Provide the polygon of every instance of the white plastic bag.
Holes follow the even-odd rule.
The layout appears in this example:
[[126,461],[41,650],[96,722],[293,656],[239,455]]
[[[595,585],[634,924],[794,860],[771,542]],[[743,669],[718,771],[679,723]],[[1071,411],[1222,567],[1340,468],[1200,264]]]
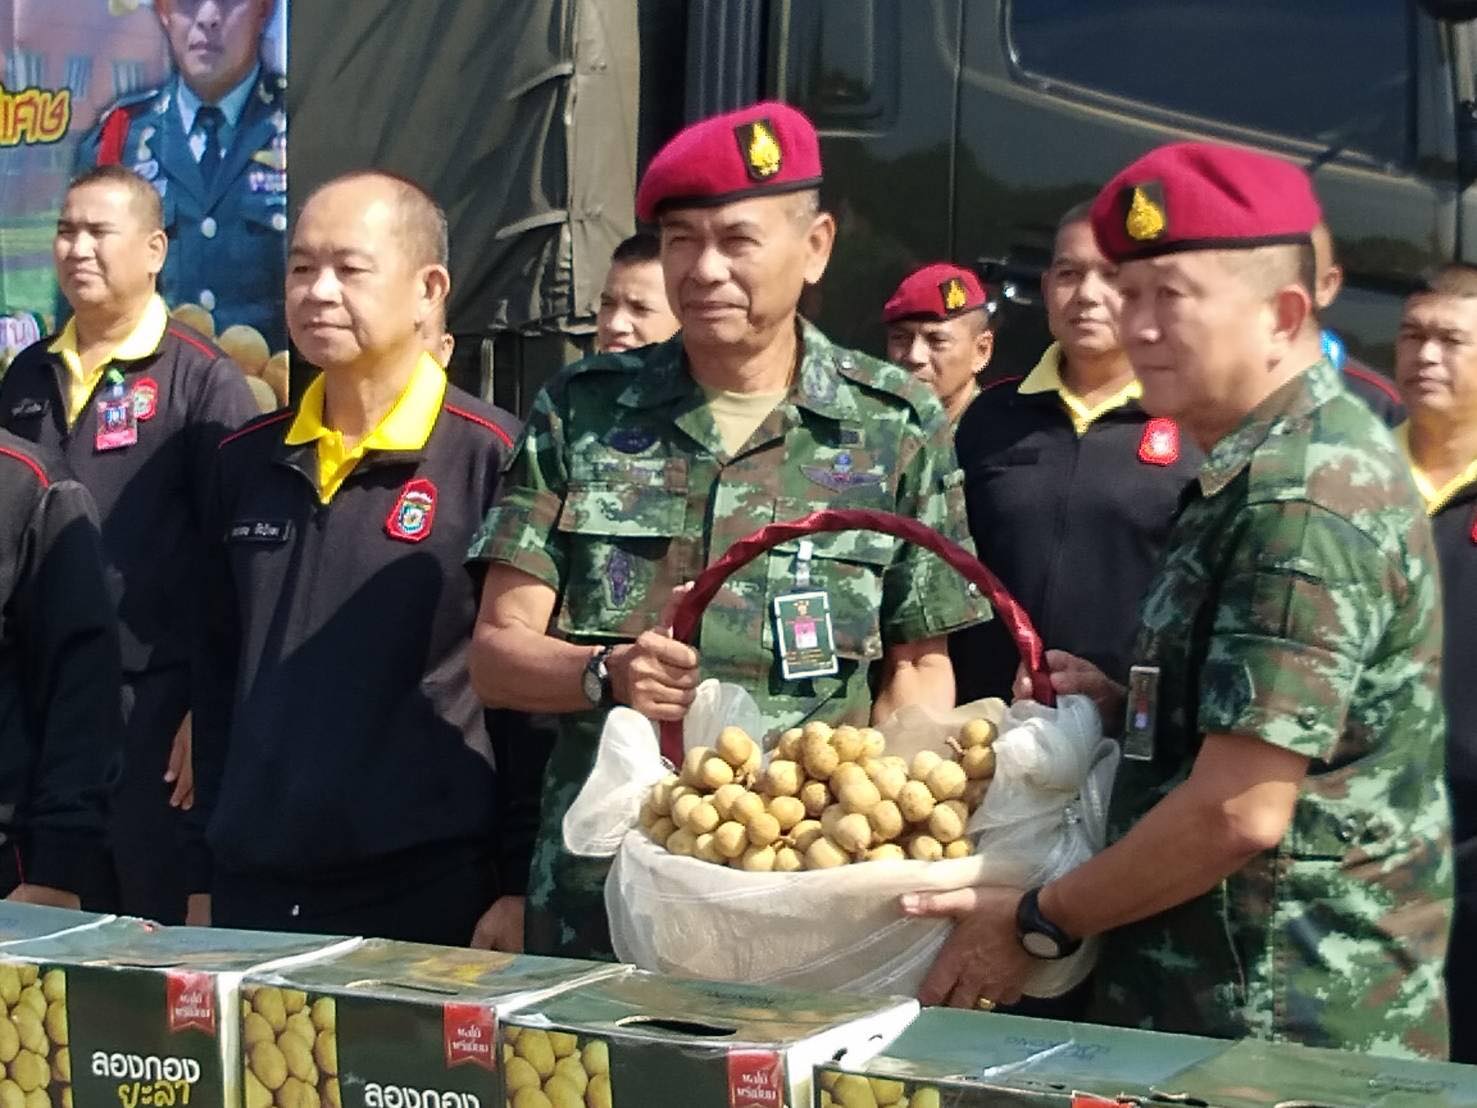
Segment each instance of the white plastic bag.
[[[593,772],[563,821],[566,847],[575,854],[616,857],[605,888],[615,954],[645,969],[704,978],[872,993],[914,994],[950,930],[951,921],[908,919],[899,913],[898,898],[906,893],[1000,884],[1026,887],[1047,881],[1083,862],[1103,845],[1108,797],[1118,758],[1116,744],[1102,739],[1097,711],[1086,697],[1064,697],[1056,709],[1021,701],[1007,710],[998,700],[966,705],[939,719],[916,707],[906,708],[881,726],[889,752],[909,757],[921,749],[947,750],[945,740],[971,718],[994,718],[1000,726],[995,779],[968,828],[977,850],[970,858],[932,862],[873,862],[792,874],[743,872],[667,853],[636,827],[645,793],[671,769],[660,756],[655,725],[634,711],[618,708],[608,716]],[[710,680],[703,683],[683,728],[685,746],[712,745],[722,727],[733,724],[758,737],[765,731],[758,709],[744,689]],[[1086,978],[1097,952],[1090,942],[1070,958],[1042,965],[1026,985],[1030,996],[1058,996]]]

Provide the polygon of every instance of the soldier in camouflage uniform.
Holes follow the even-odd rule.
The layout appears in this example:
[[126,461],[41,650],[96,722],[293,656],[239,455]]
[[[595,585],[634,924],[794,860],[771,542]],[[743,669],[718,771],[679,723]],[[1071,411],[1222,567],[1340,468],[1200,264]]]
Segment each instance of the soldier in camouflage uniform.
[[[661,215],[667,284],[685,329],[667,343],[585,359],[555,378],[537,398],[500,498],[470,552],[490,565],[472,665],[475,683],[486,701],[560,714],[560,731],[546,774],[540,838],[533,861],[526,918],[526,949],[542,953],[611,957],[603,900],[607,862],[573,857],[562,848],[562,818],[591,769],[604,716],[611,702],[628,703],[653,719],[681,718],[699,677],[697,652],[653,630],[669,597],[738,540],[766,525],[827,507],[867,507],[911,516],[967,544],[961,489],[943,411],[932,394],[900,369],[836,346],[794,314],[803,282],[818,279],[829,251],[831,222],[813,207],[820,162],[814,130],[801,114],[769,103],[700,123],[676,138],[649,168],[637,201],[643,218]],[[944,641],[948,631],[986,617],[984,602],[931,554],[874,533],[840,533],[778,548],[734,574],[713,600],[700,624],[701,673],[750,689],[771,729],[796,725],[808,718],[863,723],[911,701],[952,707],[953,679]],[[829,595],[838,667],[835,675],[785,680],[777,656],[771,602],[801,587]],[[777,357],[766,388],[743,390],[744,376],[713,371],[737,350],[745,361],[767,333]],[[688,249],[716,222],[722,245]],[[780,160],[753,161],[772,144]],[[722,306],[748,300],[740,317]],[[695,271],[672,259],[698,257]],[[719,250],[740,256],[720,263]]]
[[1440,692],[1441,611],[1431,534],[1402,458],[1385,427],[1342,389],[1338,371],[1321,355],[1307,278],[1318,205],[1304,173],[1273,158],[1202,144],[1179,144],[1151,153],[1110,182],[1093,206],[1094,232],[1106,256],[1120,263],[1124,337],[1150,413],[1180,419],[1209,452],[1198,479],[1188,490],[1144,606],[1128,690],[1069,655],[1049,657],[1057,689],[1093,694],[1111,720],[1127,698],[1122,764],[1114,790],[1108,850],[1040,890],[977,890],[904,908],[964,917],[923,992],[965,1003],[1011,999],[1031,960],[1070,952],[1087,935],[1105,934],[1091,1019],[1161,1031],[1284,1040],[1393,1055],[1444,1057],[1447,1049],[1442,967],[1451,913],[1450,820],[1443,777],[1445,728]]

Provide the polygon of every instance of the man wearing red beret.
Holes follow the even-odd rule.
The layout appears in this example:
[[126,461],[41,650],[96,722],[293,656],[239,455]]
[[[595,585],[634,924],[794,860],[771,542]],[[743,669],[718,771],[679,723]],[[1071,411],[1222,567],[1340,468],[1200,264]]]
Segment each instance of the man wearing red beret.
[[588,358],[557,375],[539,394],[504,488],[470,554],[489,564],[471,661],[474,684],[485,703],[559,715],[561,728],[546,773],[540,837],[531,870],[525,932],[528,951],[600,957],[613,954],[603,906],[607,860],[575,857],[563,849],[562,818],[590,772],[606,711],[627,704],[654,720],[681,720],[703,675],[739,684],[751,692],[770,731],[812,718],[865,724],[912,702],[947,710],[956,699],[946,634],[985,617],[984,605],[933,556],[878,534],[849,531],[779,548],[733,574],[705,611],[694,648],[668,637],[668,599],[737,541],[765,525],[829,507],[871,508],[912,517],[966,544],[961,489],[944,413],[933,394],[901,369],[834,345],[796,314],[802,290],[820,280],[831,254],[835,222],[819,209],[820,159],[816,130],[800,112],[767,102],[698,123],[677,135],[652,161],[637,192],[637,216],[659,224],[664,281],[682,330],[666,343]]
[[979,392],[976,376],[989,362],[994,342],[984,286],[972,271],[945,262],[922,267],[905,278],[883,308],[888,359],[912,373],[915,379],[931,387],[943,405],[950,422],[955,424]]
[[1062,958],[1091,936],[1104,937],[1090,1017],[1103,1022],[1227,1038],[1258,1037],[1399,1056],[1446,1057],[1448,1021],[1441,974],[1452,910],[1451,823],[1444,780],[1445,722],[1440,693],[1441,615],[1433,543],[1420,501],[1394,440],[1321,355],[1310,235],[1321,214],[1306,174],[1274,157],[1188,142],[1154,150],[1108,183],[1091,208],[1096,241],[1119,268],[1123,337],[1151,416],[1176,419],[1209,454],[1185,497],[1144,604],[1126,689],[1083,660],[1056,652],[1047,657],[1058,692],[1090,694],[1110,721],[1124,719],[1122,762],[1112,797],[1109,846],[1088,863],[1039,889],[984,888],[905,899],[904,912],[960,919],[921,991],[924,1001],[987,1007],[1014,1000],[1034,959]]

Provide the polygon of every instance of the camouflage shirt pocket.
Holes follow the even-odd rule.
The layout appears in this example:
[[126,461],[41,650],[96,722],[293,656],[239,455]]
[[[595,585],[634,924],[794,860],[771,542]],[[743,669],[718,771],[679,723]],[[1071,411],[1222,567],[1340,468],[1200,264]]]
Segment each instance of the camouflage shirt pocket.
[[[853,531],[815,535],[812,539],[813,555],[810,561],[810,588],[828,593],[837,657],[858,661],[873,661],[883,656],[880,616],[883,596],[883,573],[894,558],[896,540],[873,532]],[[775,547],[768,555],[768,593],[763,631],[763,645],[770,650],[774,647],[772,604],[776,597],[805,588],[796,581],[798,543],[788,543]]]

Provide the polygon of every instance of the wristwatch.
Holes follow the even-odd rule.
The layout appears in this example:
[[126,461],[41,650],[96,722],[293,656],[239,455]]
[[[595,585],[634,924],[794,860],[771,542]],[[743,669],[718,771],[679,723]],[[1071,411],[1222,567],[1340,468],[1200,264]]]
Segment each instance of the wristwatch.
[[615,704],[607,663],[607,659],[615,647],[608,645],[596,651],[589,659],[582,674],[581,685],[583,694],[594,708],[609,708]]
[[1044,960],[1058,960],[1070,956],[1080,948],[1081,940],[1070,937],[1041,913],[1038,902],[1040,886],[1029,890],[1020,899],[1016,914],[1016,925],[1020,945],[1033,957]]

